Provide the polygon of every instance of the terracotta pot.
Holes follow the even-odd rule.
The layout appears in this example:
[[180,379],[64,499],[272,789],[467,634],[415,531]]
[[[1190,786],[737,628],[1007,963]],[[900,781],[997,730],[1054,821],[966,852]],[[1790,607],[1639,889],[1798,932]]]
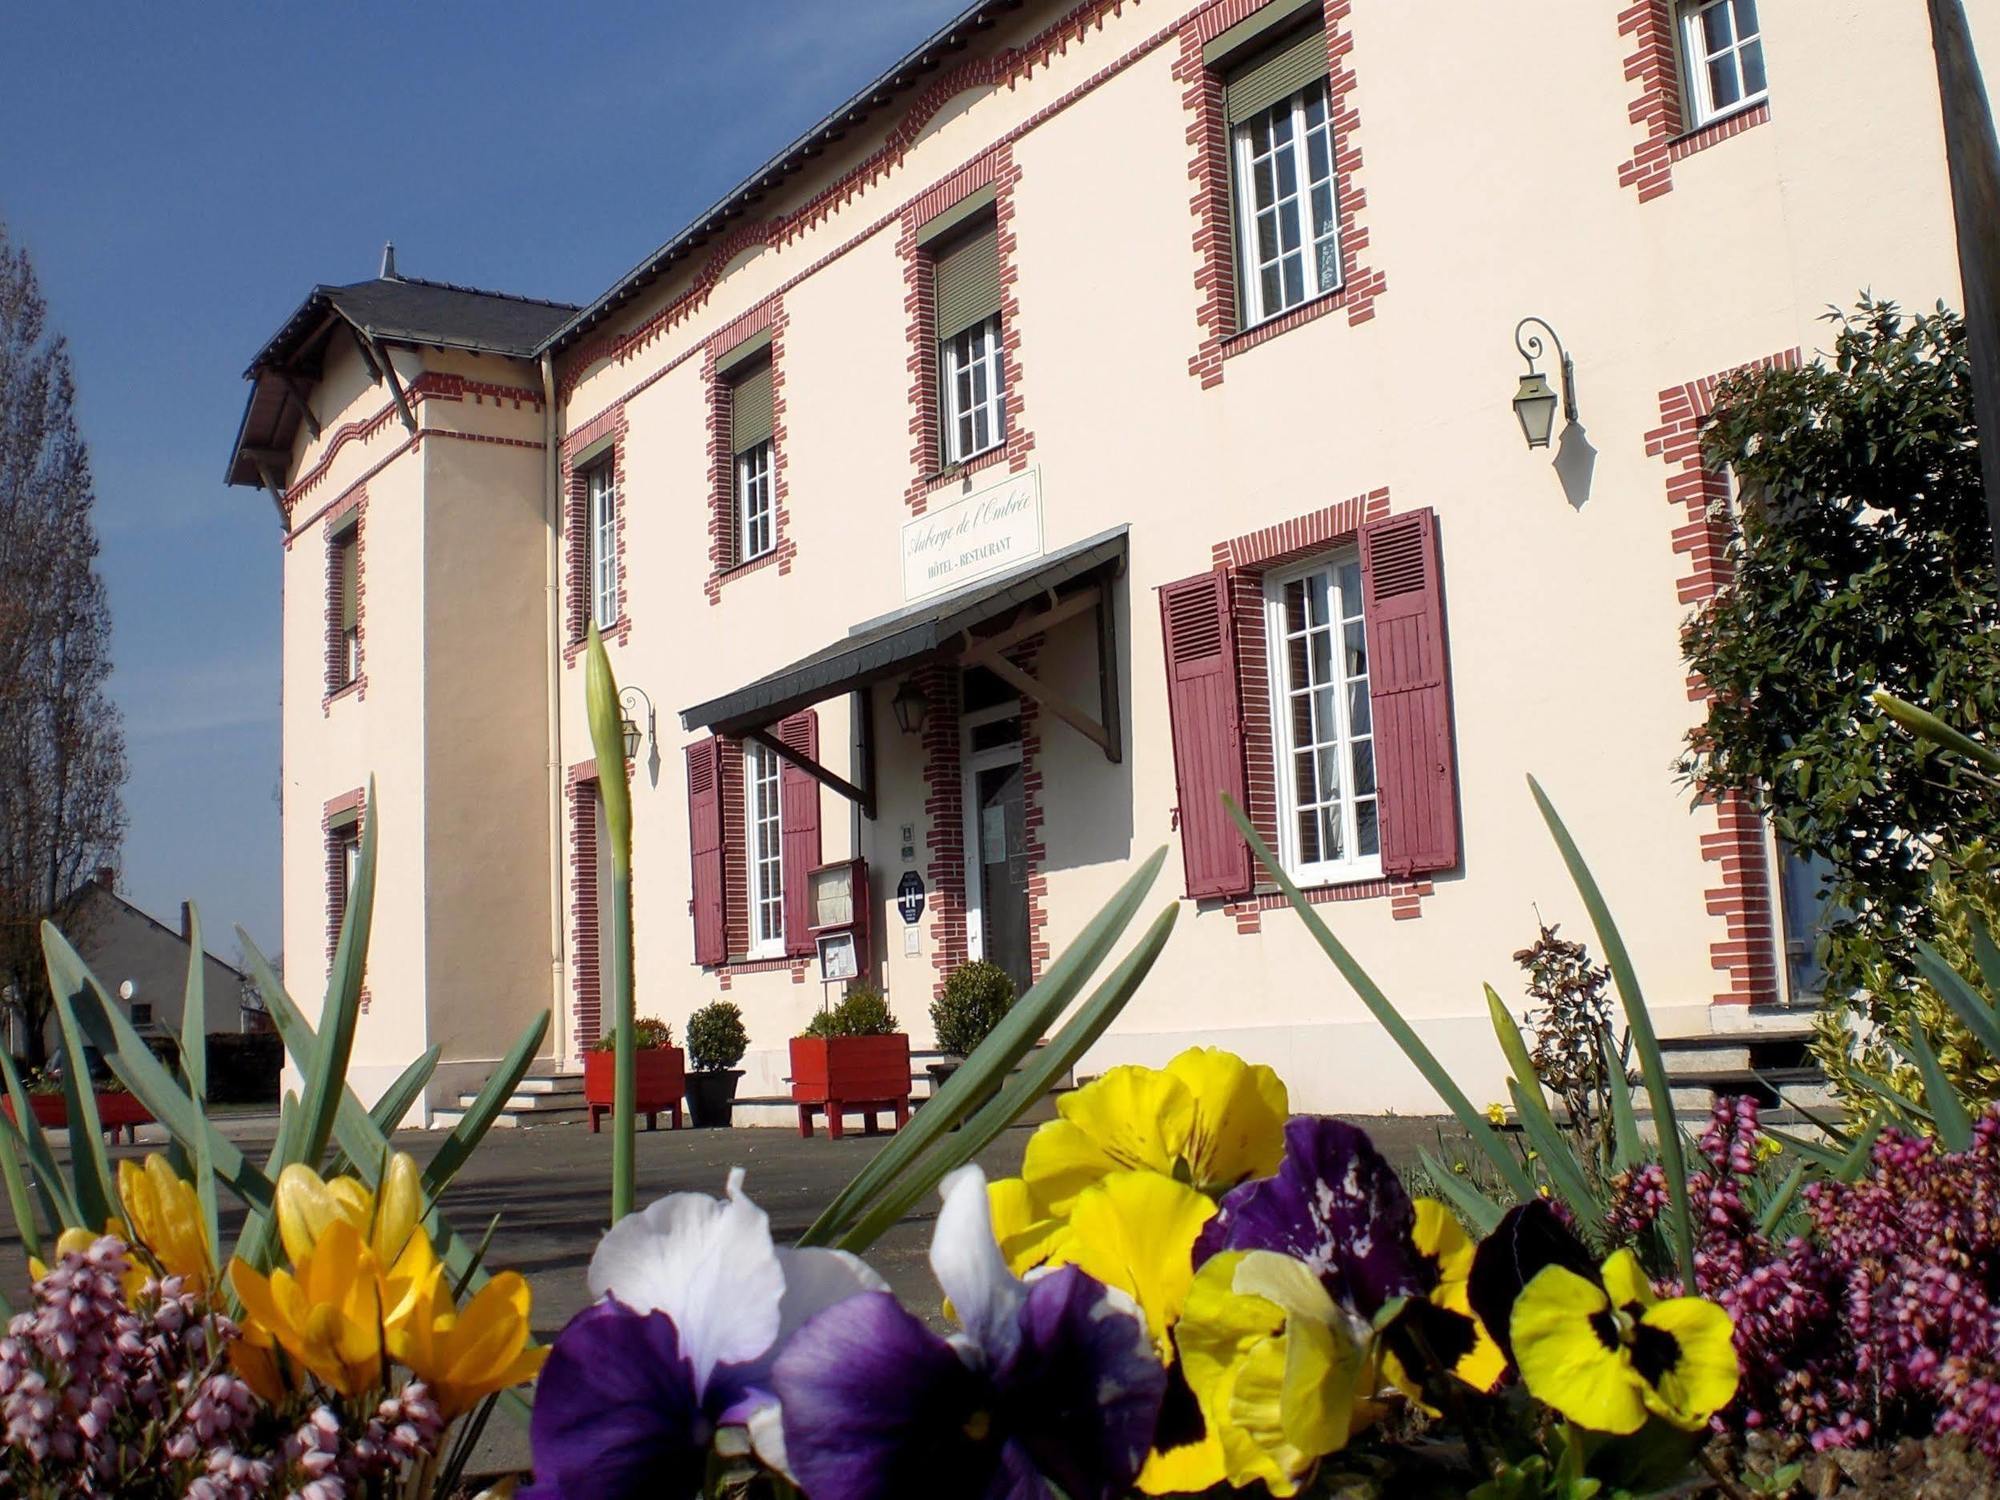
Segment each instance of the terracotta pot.
[[744,1070],[738,1069],[693,1071],[686,1076],[686,1095],[691,1124],[696,1128],[729,1128],[733,1120],[733,1102]]
[[[641,1049],[634,1053],[635,1075],[634,1113],[648,1116],[649,1127],[656,1125],[655,1117],[662,1112],[670,1113],[674,1127],[678,1129],[685,1086],[685,1052],[679,1047]],[[599,1116],[615,1107],[616,1053],[608,1050],[584,1053],[585,1098],[593,1131],[599,1128]]]

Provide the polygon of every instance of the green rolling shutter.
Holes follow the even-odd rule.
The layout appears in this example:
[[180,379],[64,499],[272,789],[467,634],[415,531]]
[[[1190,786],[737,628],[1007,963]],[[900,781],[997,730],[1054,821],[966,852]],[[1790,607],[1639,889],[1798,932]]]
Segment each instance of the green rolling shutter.
[[1230,124],[1239,124],[1327,75],[1329,70],[1324,29],[1316,26],[1255,61],[1229,79],[1226,86],[1226,112]]
[[338,577],[339,596],[338,601],[340,630],[344,633],[352,632],[358,627],[358,583],[356,562],[357,556],[358,526],[350,529],[335,542],[339,550]]
[[996,226],[989,222],[950,246],[937,256],[934,266],[936,335],[942,342],[998,313],[1001,302]]
[[731,400],[732,451],[739,454],[773,437],[772,367],[769,360],[762,360],[732,383]]
[[919,248],[927,248],[983,212],[992,208],[996,200],[996,189],[990,184],[969,194],[919,228],[916,238]]

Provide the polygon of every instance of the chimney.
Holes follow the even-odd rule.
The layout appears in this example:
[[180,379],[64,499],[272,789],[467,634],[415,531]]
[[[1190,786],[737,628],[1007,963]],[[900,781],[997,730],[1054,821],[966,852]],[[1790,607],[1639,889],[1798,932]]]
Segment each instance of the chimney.
[[399,279],[396,267],[393,241],[385,243],[379,275],[380,279],[395,280]]
[[106,865],[98,868],[96,872],[96,882],[99,886],[108,891],[115,890],[116,870],[114,866]]
[[183,942],[190,942],[192,938],[192,919],[191,906],[189,902],[183,901],[180,908],[180,932]]

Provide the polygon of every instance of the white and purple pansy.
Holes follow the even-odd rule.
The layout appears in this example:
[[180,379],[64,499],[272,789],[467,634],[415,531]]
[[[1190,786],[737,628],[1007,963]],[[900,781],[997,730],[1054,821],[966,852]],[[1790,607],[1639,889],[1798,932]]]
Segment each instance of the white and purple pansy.
[[940,1476],[948,1476],[951,1494],[997,1500],[1121,1500],[1130,1493],[1152,1440],[1166,1380],[1136,1303],[1069,1266],[1021,1282],[1009,1273],[993,1236],[984,1175],[972,1165],[947,1176],[931,1254],[932,1267],[963,1329],[946,1340],[882,1292],[851,1297],[816,1315],[786,1344],[775,1363],[771,1384],[780,1402],[788,1471],[814,1500],[914,1500],[939,1494]]
[[1228,1192],[1194,1244],[1195,1265],[1224,1250],[1271,1250],[1297,1259],[1313,1271],[1334,1299],[1367,1321],[1392,1298],[1424,1296],[1435,1281],[1435,1270],[1415,1249],[1415,1210],[1397,1175],[1362,1130],[1333,1117],[1297,1115],[1286,1121],[1284,1155],[1276,1175],[1244,1184]]
[[773,1245],[767,1215],[742,1193],[743,1171],[734,1169],[722,1200],[695,1193],[671,1194],[610,1228],[592,1259],[588,1284],[599,1300],[571,1319],[558,1336],[539,1385],[531,1429],[535,1479],[522,1500],[617,1500],[620,1496],[697,1494],[717,1429],[743,1425],[766,1460],[783,1469],[782,1434],[770,1385],[771,1366],[788,1338],[815,1314],[840,1301],[883,1289],[881,1279],[854,1255],[824,1249],[782,1250]]

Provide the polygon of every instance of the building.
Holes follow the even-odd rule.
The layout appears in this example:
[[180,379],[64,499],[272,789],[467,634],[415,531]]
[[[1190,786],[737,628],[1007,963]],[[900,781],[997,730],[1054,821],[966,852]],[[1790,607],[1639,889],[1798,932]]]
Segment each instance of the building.
[[[1524,782],[1534,772],[1580,834],[1668,1033],[1742,1025],[1754,1006],[1811,998],[1796,952],[1816,914],[1745,806],[1692,808],[1670,765],[1700,706],[1678,652],[1678,626],[1726,567],[1708,511],[1730,488],[1699,465],[1696,430],[1724,373],[1813,357],[1826,309],[1868,290],[1918,306],[1959,297],[1935,74],[1924,8],[1843,0],[1563,0],[1528,8],[1455,0],[1001,0],[973,5],[581,309],[398,276],[317,289],[256,358],[229,479],[268,490],[284,529],[284,944],[302,997],[336,931],[369,776],[380,812],[381,884],[354,1075],[366,1098],[429,1044],[443,1049],[429,1109],[482,1078],[526,1018],[552,1013],[552,1062],[572,1062],[603,1016],[600,837],[579,655],[593,618],[632,697],[638,1008],[674,1021],[721,994],[742,1004],[754,1039],[745,1093],[780,1092],[787,1040],[822,1002],[813,871],[864,860],[866,965],[922,1046],[934,989],[969,954],[1033,976],[1153,847],[1168,843],[1181,919],[1160,969],[1086,1064],[1159,1060],[1196,1041],[1278,1063],[1306,1108],[1429,1110],[1435,1101],[1258,874],[1219,801],[1229,791],[1475,1099],[1503,1093],[1481,983],[1517,993],[1512,959],[1542,913],[1580,928],[1582,914]],[[1574,405],[1548,450],[1529,448],[1511,402],[1527,369],[1563,385],[1553,331],[1574,361]]]
[[[163,1046],[181,1037],[192,934],[191,907],[182,903],[178,928],[164,924],[116,891],[116,871],[106,866],[66,904],[62,927],[85,963],[142,1036]],[[252,1005],[252,986],[242,972],[205,951],[203,955],[203,999],[209,1031],[255,1030],[262,1013]],[[17,1057],[27,1053],[20,1016],[9,1015],[9,1048]],[[57,1057],[61,1045],[53,1012],[44,1023],[45,1056]]]

